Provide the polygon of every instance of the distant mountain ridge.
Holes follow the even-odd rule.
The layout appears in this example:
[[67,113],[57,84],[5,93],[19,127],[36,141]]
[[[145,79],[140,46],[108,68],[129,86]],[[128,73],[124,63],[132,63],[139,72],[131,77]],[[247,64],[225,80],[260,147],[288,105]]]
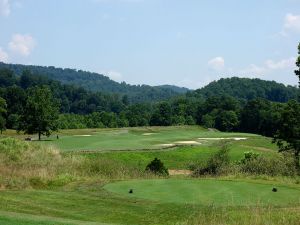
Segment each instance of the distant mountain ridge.
[[162,100],[166,99],[182,94],[186,93],[189,89],[175,86],[171,85],[153,86],[147,85],[131,85],[124,82],[119,83],[102,74],[94,73],[86,71],[81,70],[56,68],[52,66],[36,66],[32,65],[10,64],[0,63],[0,69],[5,68],[12,70],[15,74],[20,76],[24,70],[28,70],[35,74],[43,75],[51,79],[59,81],[64,84],[70,84],[82,87],[88,90],[96,92],[96,91],[110,93],[116,93],[126,95],[134,102],[139,102],[157,100]]
[[7,64],[0,62],[0,69],[5,68],[12,70],[15,74],[20,76],[24,70],[28,70],[35,74],[43,75],[51,79],[56,80],[64,84],[71,84],[94,92],[115,93],[128,96],[131,103],[136,103],[167,100],[174,97],[186,94],[189,97],[195,97],[205,99],[214,96],[228,95],[243,100],[249,100],[257,98],[262,98],[276,102],[286,102],[291,99],[296,99],[299,89],[295,87],[278,83],[274,81],[268,81],[255,78],[256,79],[235,77],[229,78],[221,78],[220,80],[214,81],[202,88],[193,91],[187,88],[170,85],[161,85],[157,86],[143,85],[131,85],[124,82],[119,83],[110,79],[104,75],[81,70],[56,68],[52,66],[41,66],[12,64]]
[[193,92],[188,93],[189,96],[206,98],[216,96],[226,95],[240,99],[247,100],[251,100],[257,98],[262,98],[266,99],[270,101],[279,102],[286,102],[291,99],[296,99],[299,89],[295,87],[289,85],[287,86],[283,84],[272,81],[268,81],[255,78],[256,79],[246,78],[233,77],[231,78],[223,78],[217,81],[213,81],[206,86]]

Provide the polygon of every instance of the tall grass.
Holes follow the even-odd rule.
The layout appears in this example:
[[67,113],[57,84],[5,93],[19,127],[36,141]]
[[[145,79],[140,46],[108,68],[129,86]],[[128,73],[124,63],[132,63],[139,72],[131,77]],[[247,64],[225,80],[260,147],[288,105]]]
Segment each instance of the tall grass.
[[198,211],[180,225],[226,225],[230,224],[239,225],[274,225],[291,224],[295,225],[300,224],[300,208],[288,209],[269,207],[265,208],[259,207],[244,207],[239,209],[233,208],[234,209],[226,208],[218,208],[211,206]]
[[120,162],[108,159],[102,159],[101,157],[93,158],[88,158],[78,155],[67,154],[63,155],[55,148],[35,143],[30,143],[12,138],[7,138],[3,139],[0,139],[0,188],[27,188],[25,187],[41,188],[64,185],[75,180],[93,178],[110,179],[135,178],[146,175],[143,172],[136,168],[126,166]]
[[190,169],[193,170],[193,176],[212,176],[231,175],[244,174],[244,176],[255,175],[262,175],[274,177],[277,176],[282,176],[297,177],[297,171],[295,165],[294,160],[292,155],[288,153],[279,153],[271,155],[266,156],[251,152],[245,152],[244,157],[238,161],[234,162],[230,162],[229,155],[230,150],[226,142],[220,142],[218,151],[210,156],[206,162],[202,162],[197,164],[190,165]]

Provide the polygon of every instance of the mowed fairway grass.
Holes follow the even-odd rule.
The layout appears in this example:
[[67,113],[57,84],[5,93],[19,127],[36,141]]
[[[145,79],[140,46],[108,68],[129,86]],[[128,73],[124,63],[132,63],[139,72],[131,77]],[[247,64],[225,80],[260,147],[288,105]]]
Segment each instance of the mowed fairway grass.
[[[152,178],[130,179],[97,177],[80,180],[75,180],[64,186],[35,189],[7,190],[0,191],[0,224],[13,225],[88,224],[92,225],[115,224],[209,224],[299,224],[300,218],[300,186],[290,178],[255,179],[243,177],[236,178],[226,177],[213,179],[203,178],[192,178],[187,176],[179,175],[164,179]],[[106,160],[114,165],[144,170],[147,164],[156,157],[162,160],[169,169],[188,169],[190,164],[208,159],[212,154],[220,149],[221,142],[226,141],[230,150],[230,161],[239,161],[247,150],[271,156],[277,153],[277,146],[272,143],[272,139],[257,135],[240,133],[227,133],[210,130],[195,126],[164,127],[104,129],[65,130],[59,132],[59,139],[54,135],[49,138],[43,138],[42,144],[56,147],[65,155],[78,155],[89,158],[98,159],[100,164]],[[247,138],[239,140],[229,139],[218,140],[217,138],[235,138],[233,137]],[[199,144],[179,144],[183,141],[193,141]],[[167,149],[165,144],[175,144]],[[275,193],[271,191],[273,187],[279,190]],[[129,189],[133,189],[133,193],[129,195]],[[200,138],[215,138],[205,140]]]
[[204,145],[208,142],[205,140],[200,140],[197,138],[215,138],[238,137],[256,137],[257,135],[241,133],[229,133],[212,131],[196,126],[176,126],[174,127],[156,127],[134,128],[108,129],[94,129],[72,130],[63,130],[59,135],[59,139],[57,140],[55,135],[49,138],[44,138],[44,143],[54,145],[63,151],[78,151],[83,150],[100,151],[123,150],[137,150],[158,149],[167,148],[171,145],[181,145],[177,142],[188,141],[200,142],[198,143]]
[[[256,206],[261,205],[288,206],[299,205],[300,203],[300,188],[293,188],[281,185],[276,187],[279,192],[272,192],[274,185],[240,181],[228,181],[213,179],[153,179],[151,180],[137,180],[116,182],[105,185],[106,190],[126,196],[130,198],[139,198],[152,200],[158,202],[189,204],[198,204],[204,206],[212,205],[219,206]],[[133,194],[127,191],[133,189]]]

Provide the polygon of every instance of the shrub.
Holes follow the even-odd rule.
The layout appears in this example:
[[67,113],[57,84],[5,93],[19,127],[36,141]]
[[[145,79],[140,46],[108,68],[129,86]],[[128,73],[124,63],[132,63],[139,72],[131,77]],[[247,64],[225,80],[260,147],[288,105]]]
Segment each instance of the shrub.
[[165,176],[169,175],[168,170],[161,161],[160,159],[156,158],[154,160],[149,163],[146,167],[146,171],[148,171],[157,174],[155,175],[160,175]]
[[245,154],[245,158],[241,160],[239,164],[239,168],[240,172],[250,174],[258,175],[279,176],[283,175],[284,176],[292,176],[296,175],[296,170],[294,164],[293,158],[291,155],[285,154],[278,154],[271,157],[272,156],[265,156],[254,153],[248,152],[246,153]]
[[259,153],[255,153],[250,151],[251,152],[244,152],[244,157],[241,161],[241,163],[245,163],[252,160],[256,160],[260,155]]
[[208,159],[208,161],[203,164],[199,164],[199,165],[194,167],[194,172],[193,174],[197,176],[202,175],[220,175],[226,173],[227,173],[229,166],[230,162],[229,153],[229,149],[226,143],[222,143],[221,146],[220,150],[218,151]]

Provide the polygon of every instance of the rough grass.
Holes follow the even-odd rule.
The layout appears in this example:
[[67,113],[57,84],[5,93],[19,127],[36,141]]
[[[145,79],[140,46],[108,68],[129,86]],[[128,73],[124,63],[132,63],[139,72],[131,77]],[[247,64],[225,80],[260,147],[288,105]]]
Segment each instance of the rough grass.
[[22,188],[30,187],[37,188],[45,188],[55,186],[62,186],[73,181],[92,178],[103,179],[121,179],[144,176],[148,176],[144,172],[136,168],[122,164],[123,163],[110,159],[105,159],[100,157],[94,158],[89,158],[78,155],[63,155],[55,148],[35,143],[30,143],[12,138],[0,139],[0,185],[1,189]]
[[300,220],[300,208],[277,208],[269,207],[265,208],[259,207],[230,208],[217,208],[212,206],[200,210],[184,222],[177,224],[186,225],[225,225],[229,224],[240,225],[280,225],[284,224],[291,225],[298,225]]

